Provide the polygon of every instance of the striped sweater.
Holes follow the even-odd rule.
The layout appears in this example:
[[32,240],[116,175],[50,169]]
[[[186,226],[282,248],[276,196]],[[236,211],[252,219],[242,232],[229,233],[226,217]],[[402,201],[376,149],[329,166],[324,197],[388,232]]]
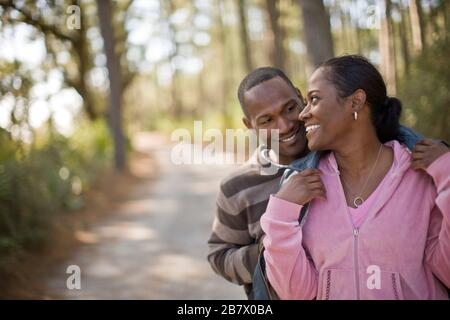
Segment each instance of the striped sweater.
[[270,195],[277,193],[283,170],[279,170],[276,175],[261,175],[261,165],[257,160],[256,152],[249,160],[221,182],[216,204],[216,212],[211,235],[208,242],[209,248],[208,259],[214,271],[229,281],[243,286],[250,300],[252,276],[257,262],[260,241],[263,234],[260,224],[260,218],[265,211]]

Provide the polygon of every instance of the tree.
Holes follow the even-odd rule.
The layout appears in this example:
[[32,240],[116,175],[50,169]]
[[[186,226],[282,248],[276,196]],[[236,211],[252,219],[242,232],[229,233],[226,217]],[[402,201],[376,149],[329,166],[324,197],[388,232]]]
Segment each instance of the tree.
[[270,20],[270,24],[273,36],[273,48],[271,54],[271,58],[273,65],[283,70],[285,66],[285,52],[283,44],[284,40],[284,31],[280,23],[280,18],[279,1],[271,0],[266,0],[266,5]]
[[227,36],[227,30],[224,24],[223,18],[221,14],[221,10],[227,4],[222,0],[216,0],[215,21],[217,29],[218,42],[222,64],[221,75],[221,87],[222,97],[221,106],[223,117],[223,125],[224,129],[229,128],[231,124],[231,114],[227,103],[231,88],[231,84],[232,80],[229,68],[231,63],[229,55],[232,48],[232,46],[227,44],[231,43]]
[[298,3],[302,10],[303,18],[303,27],[308,56],[313,67],[317,67],[322,62],[334,56],[333,42],[331,32],[329,17],[326,11],[322,0],[298,0]]
[[97,0],[98,14],[101,33],[104,41],[104,49],[107,59],[107,67],[109,76],[110,88],[109,96],[110,106],[108,110],[108,120],[114,143],[114,157],[116,169],[122,170],[126,167],[125,144],[125,140],[122,128],[122,84],[120,60],[116,53],[116,44],[112,22],[112,7],[110,1]]
[[409,3],[410,14],[411,22],[412,36],[414,49],[419,52],[423,49],[424,45],[424,22],[422,9],[421,5],[420,0],[410,0]]
[[251,48],[250,41],[247,28],[247,22],[246,9],[245,5],[244,0],[238,0],[239,23],[240,37],[242,45],[242,51],[244,58],[245,64],[245,68],[248,74],[253,68],[253,64],[251,52]]
[[[75,89],[83,99],[84,109],[89,119],[94,120],[98,117],[98,113],[94,106],[92,94],[86,81],[86,76],[90,69],[90,55],[86,35],[87,28],[85,22],[84,10],[80,10],[80,19],[81,25],[79,30],[74,30],[70,32],[66,32],[60,28],[46,20],[46,16],[42,13],[36,5],[32,6],[28,3],[20,6],[18,3],[12,0],[1,0],[0,5],[7,10],[14,10],[19,12],[19,16],[10,20],[11,23],[22,22],[32,26],[41,32],[44,37],[47,49],[53,55],[61,49],[56,42],[62,42],[68,46],[68,50],[73,58],[73,62],[77,65],[76,70],[76,74],[69,75],[64,67],[63,69],[66,85]],[[54,11],[54,16],[57,16],[57,12],[65,12],[65,6],[55,6],[46,8]]]
[[388,92],[391,96],[396,94],[396,69],[395,56],[394,33],[393,25],[391,15],[392,5],[391,0],[384,0],[384,13],[380,21],[379,44],[381,59],[380,67],[382,75],[385,77]]
[[410,66],[410,52],[408,44],[407,13],[401,6],[400,4],[397,4],[397,8],[398,10],[401,14],[401,18],[398,30],[399,30],[398,35],[399,33],[400,40],[401,50],[403,61],[404,68],[404,72],[407,76],[409,74]]

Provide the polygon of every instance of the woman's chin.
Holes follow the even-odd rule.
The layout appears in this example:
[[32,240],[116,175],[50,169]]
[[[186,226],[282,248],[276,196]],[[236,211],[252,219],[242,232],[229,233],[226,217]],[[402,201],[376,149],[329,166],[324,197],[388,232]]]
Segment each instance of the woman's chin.
[[313,140],[308,140],[308,147],[310,151],[315,151],[324,150],[321,145],[317,141]]

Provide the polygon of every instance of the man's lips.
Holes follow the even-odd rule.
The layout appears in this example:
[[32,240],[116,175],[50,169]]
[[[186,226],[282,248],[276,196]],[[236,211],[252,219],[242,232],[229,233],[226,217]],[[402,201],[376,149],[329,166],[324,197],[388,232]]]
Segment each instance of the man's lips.
[[285,138],[279,139],[280,142],[289,142],[295,139],[300,130],[300,127],[297,129],[290,135]]

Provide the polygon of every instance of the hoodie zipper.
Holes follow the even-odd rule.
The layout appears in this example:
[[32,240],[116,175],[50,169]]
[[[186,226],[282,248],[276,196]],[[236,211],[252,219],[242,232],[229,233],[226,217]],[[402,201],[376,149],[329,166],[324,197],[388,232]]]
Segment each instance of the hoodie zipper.
[[355,275],[356,295],[356,299],[360,301],[360,293],[359,274],[359,270],[358,251],[358,244],[359,228],[354,228],[353,230],[354,244],[354,265]]
[[[358,247],[358,239],[360,232],[361,227],[363,226],[370,216],[374,214],[373,212],[367,213],[365,219],[359,227],[354,227],[350,212],[347,207],[347,203],[346,201],[345,194],[340,178],[340,171],[336,168],[338,184],[340,188],[345,207],[347,212],[347,216],[352,227],[353,231],[353,254],[355,275],[356,297],[360,301],[360,279],[359,270]],[[390,172],[392,177],[388,177],[389,181],[384,182],[389,184],[392,190],[391,186],[394,180],[394,177],[398,177],[398,173],[392,169],[396,160],[395,151],[394,152],[394,159],[389,170],[386,174],[387,176]],[[378,196],[377,202],[382,201],[379,199],[384,199],[387,194],[387,190],[389,190],[389,188],[384,188]]]
[[338,180],[338,184],[339,184],[341,188],[341,192],[343,197],[345,206],[347,213],[347,217],[349,220],[351,227],[352,225],[353,243],[353,249],[354,271],[354,279],[356,295],[356,299],[360,301],[360,287],[359,270],[358,247],[358,238],[360,231],[361,226],[360,224],[359,228],[354,226],[353,223],[350,212],[349,212],[345,198],[345,193],[343,189],[342,185],[340,181],[339,175],[337,176]]

